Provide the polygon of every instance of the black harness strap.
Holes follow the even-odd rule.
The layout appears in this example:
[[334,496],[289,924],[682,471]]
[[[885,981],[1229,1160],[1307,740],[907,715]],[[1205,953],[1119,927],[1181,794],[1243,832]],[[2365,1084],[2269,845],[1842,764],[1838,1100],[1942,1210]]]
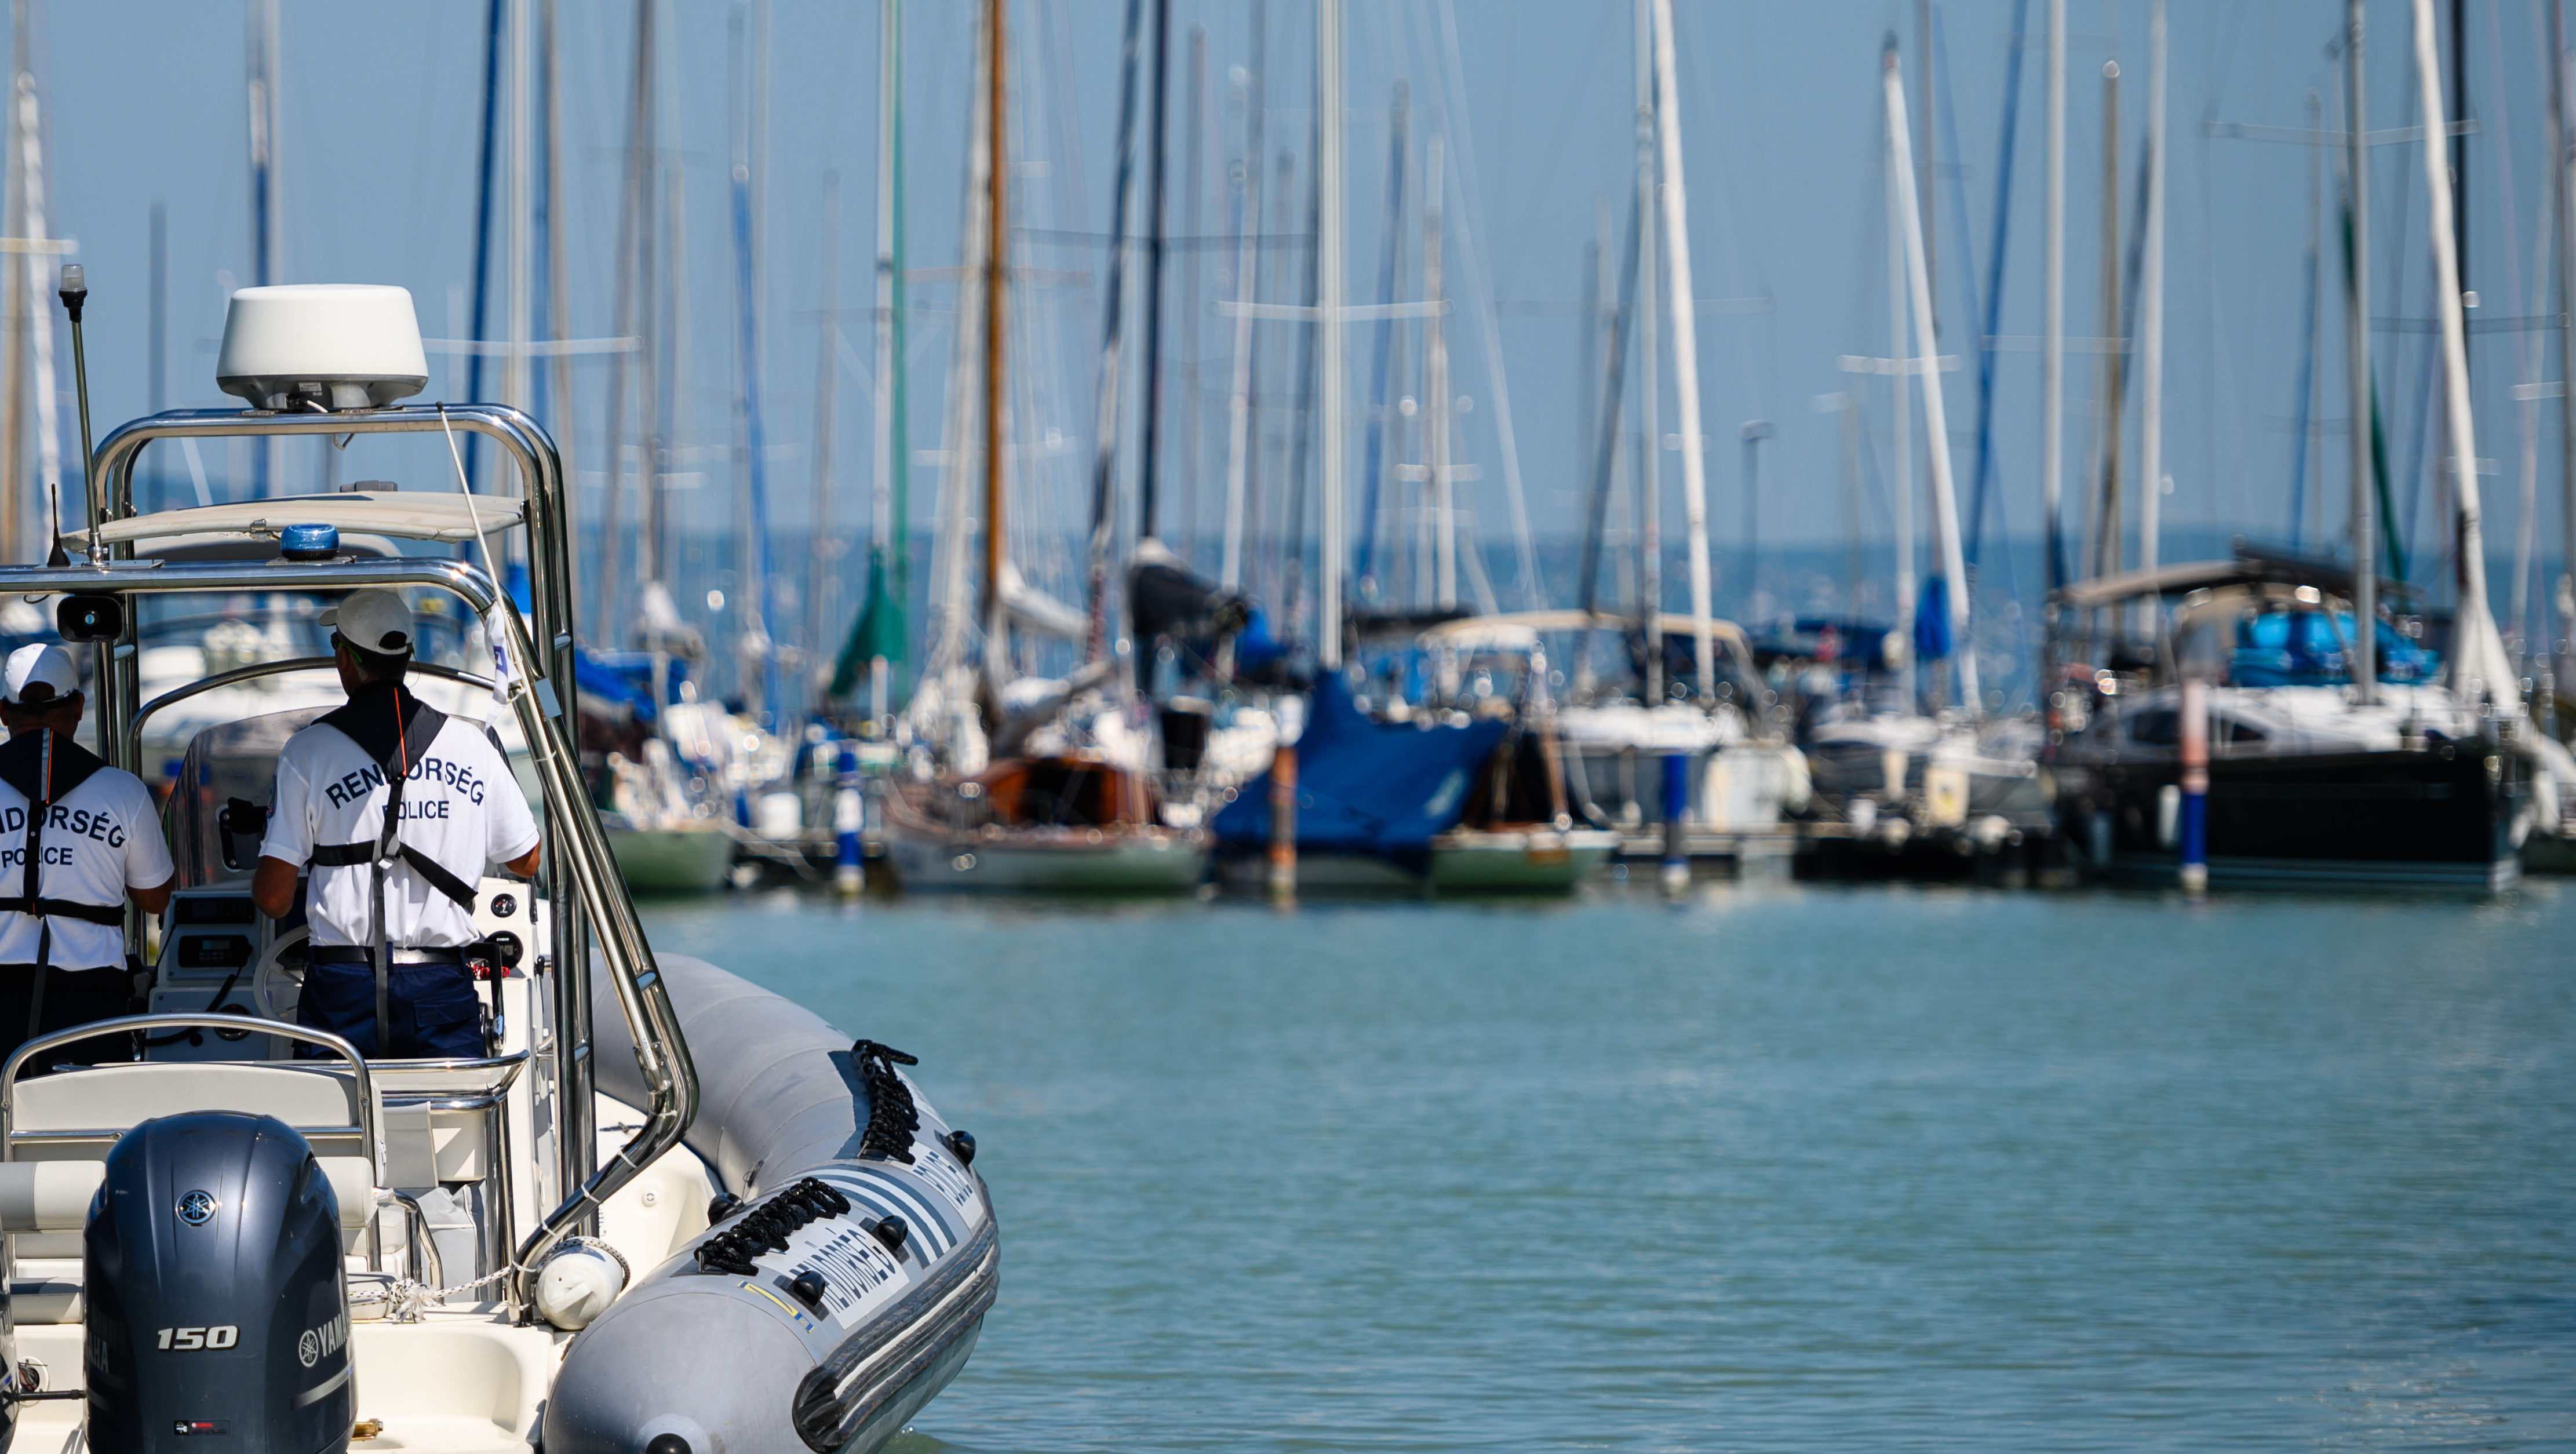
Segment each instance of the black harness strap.
[[[470,911],[476,900],[476,889],[412,845],[397,842],[395,856],[446,897]],[[374,843],[359,843],[315,845],[310,862],[320,866],[367,866],[377,862],[378,847]]]
[[51,918],[64,917],[122,929],[125,919],[122,904],[98,905],[45,897],[39,894],[43,828],[54,804],[74,791],[107,764],[74,741],[43,727],[14,736],[0,747],[0,779],[19,791],[29,803],[22,853],[23,869],[19,895],[0,899],[0,911],[33,914],[40,924],[34,987],[30,999],[28,1035],[31,1039],[40,1031],[46,978],[50,972]]
[[107,927],[122,927],[126,921],[122,906],[105,906],[52,898],[37,898],[33,900],[12,897],[0,899],[0,912],[27,912],[41,918],[67,918]]

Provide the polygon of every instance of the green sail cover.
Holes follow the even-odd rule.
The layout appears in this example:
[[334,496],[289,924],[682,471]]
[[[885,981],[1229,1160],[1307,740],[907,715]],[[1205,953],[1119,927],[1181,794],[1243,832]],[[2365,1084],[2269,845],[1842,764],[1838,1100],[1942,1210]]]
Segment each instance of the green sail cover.
[[899,665],[902,661],[905,637],[903,605],[888,590],[886,566],[882,548],[871,549],[865,603],[838,658],[827,694],[835,700],[848,697],[865,675],[870,662],[879,656]]

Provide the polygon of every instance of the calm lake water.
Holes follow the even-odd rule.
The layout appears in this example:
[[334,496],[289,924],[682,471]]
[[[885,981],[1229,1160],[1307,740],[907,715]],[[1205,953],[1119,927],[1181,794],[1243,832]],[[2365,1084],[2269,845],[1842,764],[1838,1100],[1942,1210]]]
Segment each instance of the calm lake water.
[[768,895],[649,907],[655,945],[711,958],[923,1059],[916,1076],[948,1119],[975,1132],[1004,1229],[1004,1288],[972,1364],[897,1450],[2001,1449],[2576,1448],[2576,885],[2543,883],[2497,901],[2394,897],[2217,899],[1752,883],[1705,885],[1677,906],[1615,884],[1546,904],[1039,904]]

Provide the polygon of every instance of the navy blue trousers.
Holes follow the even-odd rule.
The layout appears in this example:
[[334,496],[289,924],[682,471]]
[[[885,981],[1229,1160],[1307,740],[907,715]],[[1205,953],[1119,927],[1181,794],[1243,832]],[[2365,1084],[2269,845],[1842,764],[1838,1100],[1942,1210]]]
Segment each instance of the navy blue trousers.
[[[124,966],[69,970],[54,966],[44,971],[44,992],[39,1023],[30,1028],[30,1015],[37,978],[37,967],[31,964],[0,965],[0,1059],[34,1036],[136,1012],[131,972]],[[85,1064],[133,1059],[132,1046],[125,1037],[85,1039],[59,1047],[44,1057],[49,1064]]]
[[316,963],[308,967],[297,1011],[298,1023],[342,1036],[368,1058],[480,1058],[487,1054],[482,1023],[483,1007],[470,972],[461,964],[396,964],[388,975],[391,1048],[378,1048],[374,975],[366,964]]

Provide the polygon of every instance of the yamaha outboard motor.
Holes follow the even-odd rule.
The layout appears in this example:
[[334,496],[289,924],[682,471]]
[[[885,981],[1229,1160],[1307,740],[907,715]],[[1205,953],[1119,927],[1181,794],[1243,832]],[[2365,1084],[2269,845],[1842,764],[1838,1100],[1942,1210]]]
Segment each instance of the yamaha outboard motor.
[[305,1138],[276,1118],[231,1112],[197,1112],[144,1121],[122,1136],[107,1157],[102,1188],[89,1213],[84,1240],[88,1446],[98,1454],[193,1454],[197,1437],[225,1435],[223,1448],[272,1454],[339,1454],[347,1448],[355,1418],[355,1393],[337,1199]]

